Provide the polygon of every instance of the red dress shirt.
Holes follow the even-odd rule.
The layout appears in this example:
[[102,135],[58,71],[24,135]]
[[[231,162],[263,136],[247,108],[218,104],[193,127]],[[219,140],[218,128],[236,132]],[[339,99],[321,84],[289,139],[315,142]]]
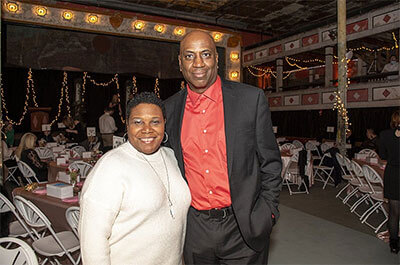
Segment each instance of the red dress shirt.
[[221,80],[218,76],[216,82],[202,94],[198,94],[187,88],[188,92],[182,124],[181,136],[181,140],[185,170],[185,174],[192,197],[192,201],[191,205],[198,210],[206,210],[216,208],[223,208],[231,205],[231,200],[227,166],[226,147],[226,143],[224,123],[224,113]]

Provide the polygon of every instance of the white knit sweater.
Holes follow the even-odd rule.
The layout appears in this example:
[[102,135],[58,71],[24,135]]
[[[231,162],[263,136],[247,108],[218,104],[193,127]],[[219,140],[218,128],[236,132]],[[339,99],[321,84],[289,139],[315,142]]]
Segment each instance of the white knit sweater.
[[[116,264],[127,265],[166,264],[177,265],[182,263],[182,252],[186,229],[186,218],[191,199],[190,192],[180,172],[172,149],[163,147],[152,155],[145,155],[139,152],[128,142],[117,148],[106,153],[96,164],[85,181],[81,196],[79,230],[82,257],[84,265],[97,265]],[[170,180],[170,197],[172,201],[175,219],[171,218],[166,189],[167,181],[165,167],[160,154],[162,151],[167,167]],[[144,155],[161,177],[159,177],[144,159]]]

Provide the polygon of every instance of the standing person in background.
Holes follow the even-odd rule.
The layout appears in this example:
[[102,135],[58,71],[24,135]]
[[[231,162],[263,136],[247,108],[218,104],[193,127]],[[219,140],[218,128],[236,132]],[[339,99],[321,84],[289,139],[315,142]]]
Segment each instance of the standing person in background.
[[8,147],[12,147],[14,144],[14,129],[12,123],[8,122],[10,121],[5,121],[4,126],[4,130],[6,137],[6,139],[5,140],[8,146]]
[[107,149],[111,149],[113,145],[113,133],[117,131],[117,127],[116,127],[114,118],[112,116],[114,112],[115,111],[111,108],[109,107],[105,107],[104,113],[99,119],[99,126],[100,132],[103,142],[103,147]]
[[180,44],[179,65],[188,86],[166,101],[168,144],[174,149],[181,171],[188,183],[192,197],[192,202],[189,210],[184,254],[185,264],[266,264],[268,260],[269,238],[272,228],[278,216],[278,200],[281,187],[281,157],[272,128],[270,113],[265,95],[262,90],[251,86],[221,79],[217,74],[218,56],[213,38],[205,32],[195,30],[186,35]]
[[384,197],[389,200],[389,213],[388,228],[390,236],[390,251],[394,253],[399,253],[399,224],[400,202],[400,111],[395,111],[392,115],[390,124],[391,128],[380,133],[380,138],[379,145],[380,143],[379,154],[382,159],[387,160],[387,164],[384,173]]
[[111,100],[107,106],[113,110],[113,114],[112,115],[114,119],[117,129],[117,131],[122,131],[124,126],[122,123],[120,115],[122,112],[120,102],[120,100],[117,94],[114,94],[111,99]]
[[[390,58],[389,63],[387,63],[384,67],[382,71],[382,73],[389,72],[394,72],[399,70],[399,63],[396,56],[394,55],[393,54]],[[387,76],[387,79],[390,80],[398,79],[399,76],[397,74],[393,75]]]
[[86,139],[86,132],[84,127],[80,121],[74,119],[70,116],[66,116],[65,118],[64,116],[63,122],[66,127],[65,131],[66,133],[66,138],[67,138],[72,142],[78,143],[78,144],[82,142]]
[[370,149],[375,151],[378,152],[378,147],[379,149],[378,143],[379,139],[377,135],[375,133],[374,129],[370,128],[366,130],[366,135],[367,139],[362,143],[360,148],[363,149]]

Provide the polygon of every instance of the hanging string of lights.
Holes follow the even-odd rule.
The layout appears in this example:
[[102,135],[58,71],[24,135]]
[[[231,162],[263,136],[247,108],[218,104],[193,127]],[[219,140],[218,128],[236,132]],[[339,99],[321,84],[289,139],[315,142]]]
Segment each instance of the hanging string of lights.
[[[344,104],[344,101],[338,87],[338,91],[334,91],[335,100],[333,106],[333,110],[337,110],[341,118],[344,120],[345,130],[346,134],[349,130],[349,126],[352,124],[349,121],[348,112]],[[347,61],[345,57],[342,60],[342,62],[346,60],[347,62],[345,65],[347,81],[345,87],[346,85],[346,91],[348,90],[350,82],[348,66],[349,59]]]
[[64,71],[63,76],[64,76],[64,80],[63,83],[65,83],[64,90],[65,88],[65,97],[67,105],[67,110],[68,116],[71,116],[70,104],[69,95],[69,89],[67,81],[68,76],[66,71]]
[[158,97],[159,99],[160,97],[160,92],[159,94],[160,89],[159,86],[159,80],[160,79],[156,78],[154,88],[154,92]]
[[132,81],[132,95],[133,97],[136,93],[137,95],[137,81],[135,76],[133,74]]
[[33,102],[35,107],[38,107],[38,104],[36,100],[36,94],[35,90],[33,76],[31,67],[30,69],[29,67],[27,80],[27,84],[28,90],[29,88],[32,92],[33,98],[32,96]]
[[58,106],[58,110],[57,114],[54,119],[50,122],[50,126],[51,126],[60,118],[61,114],[62,107],[63,103],[64,94],[64,90],[68,90],[67,87],[67,74],[68,73],[64,72],[64,76],[61,87],[60,92],[60,97]]
[[0,74],[0,90],[2,103],[2,107],[5,113],[5,117],[7,121],[8,121],[12,124],[18,126],[22,124],[22,122],[24,119],[28,109],[28,107],[30,96],[29,97],[30,93],[28,82],[27,81],[25,100],[23,110],[23,112],[18,122],[14,121],[8,116],[9,114],[5,100],[4,94],[4,90],[2,82],[2,77]]

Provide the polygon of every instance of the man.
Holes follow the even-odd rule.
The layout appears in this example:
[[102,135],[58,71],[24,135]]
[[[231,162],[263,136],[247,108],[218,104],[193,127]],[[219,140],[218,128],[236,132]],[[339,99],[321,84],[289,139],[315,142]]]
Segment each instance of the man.
[[218,56],[213,40],[207,33],[200,31],[192,31],[181,42],[179,60],[180,69],[189,87],[180,91],[165,102],[167,115],[166,129],[169,136],[168,144],[174,149],[181,171],[188,183],[193,198],[188,215],[187,231],[184,252],[185,264],[266,264],[268,257],[269,235],[278,215],[278,199],[281,186],[281,164],[280,153],[272,129],[270,114],[263,91],[251,86],[223,80],[217,75]]
[[[389,72],[394,72],[399,70],[399,64],[395,55],[391,55],[390,58],[389,63],[387,63],[384,67],[382,71],[382,73]],[[393,75],[387,76],[387,79],[390,80],[398,79],[399,76],[397,74]]]
[[112,148],[113,142],[113,133],[118,130],[117,129],[114,119],[112,116],[114,112],[112,108],[108,107],[106,107],[104,111],[104,113],[99,119],[99,127],[101,136],[103,141],[103,145],[105,149],[109,149]]

